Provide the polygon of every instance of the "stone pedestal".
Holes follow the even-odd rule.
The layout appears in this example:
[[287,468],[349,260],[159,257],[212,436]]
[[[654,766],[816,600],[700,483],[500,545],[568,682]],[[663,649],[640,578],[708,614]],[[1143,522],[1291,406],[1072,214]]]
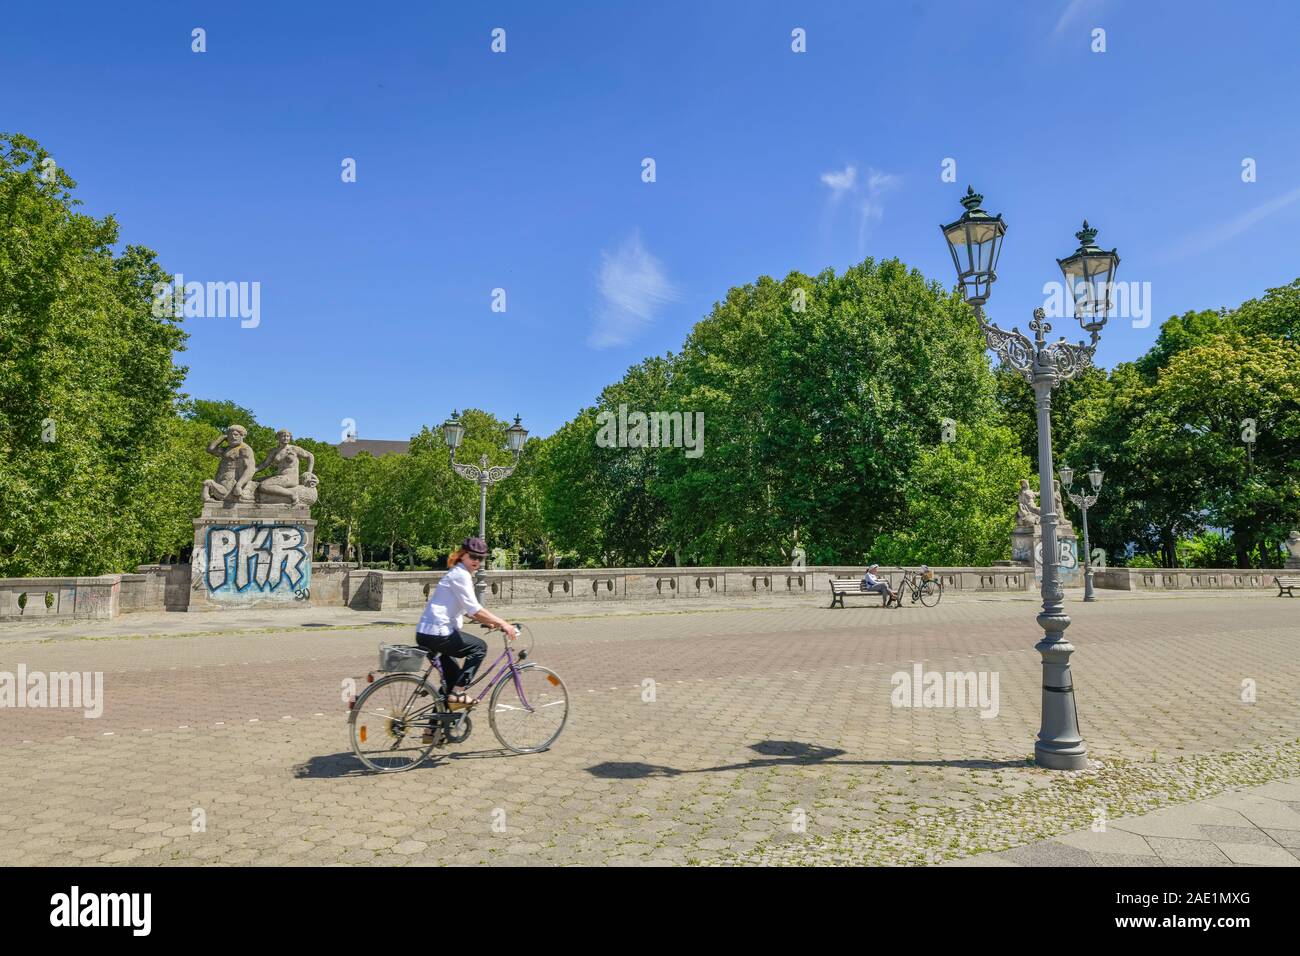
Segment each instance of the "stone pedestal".
[[310,518],[310,506],[301,506],[221,502],[205,504],[202,515],[194,520],[195,533],[191,572],[190,610],[233,609],[309,606],[316,522]]
[[1289,555],[1285,562],[1285,568],[1291,570],[1300,570],[1300,531],[1293,530],[1285,543]]
[[[1057,533],[1059,581],[1063,587],[1082,586],[1084,575],[1077,537],[1072,526],[1068,524],[1058,527]],[[1042,538],[1040,525],[1016,525],[1012,535],[1012,559],[1015,563],[1026,566],[1033,563],[1036,582],[1042,583]]]

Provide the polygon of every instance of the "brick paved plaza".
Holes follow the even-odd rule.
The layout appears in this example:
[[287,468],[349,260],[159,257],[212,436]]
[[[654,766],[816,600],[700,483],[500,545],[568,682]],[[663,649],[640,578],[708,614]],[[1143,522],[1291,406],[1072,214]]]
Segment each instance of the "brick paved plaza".
[[[1300,603],[1259,594],[1106,594],[1090,605],[1069,599],[1080,724],[1097,768],[1074,775],[1027,765],[1038,726],[1040,673],[1033,594],[947,597],[937,608],[827,610],[818,602],[672,612],[653,607],[581,612],[511,611],[535,629],[538,660],[564,675],[573,701],[568,729],[549,753],[519,757],[499,751],[483,713],[470,740],[407,774],[367,774],[349,751],[341,686],[372,668],[380,641],[409,643],[415,617],[376,614],[288,612],[250,619],[186,614],[50,627],[0,628],[0,671],[103,671],[106,704],[99,720],[72,710],[5,709],[0,715],[0,864],[256,864],[917,863],[965,859],[1085,828],[1100,814],[1111,819],[1300,775]],[[891,675],[919,661],[926,671],[977,671],[998,676],[997,716],[982,717],[978,709],[891,707]],[[1243,681],[1254,681],[1254,702],[1243,701]]]

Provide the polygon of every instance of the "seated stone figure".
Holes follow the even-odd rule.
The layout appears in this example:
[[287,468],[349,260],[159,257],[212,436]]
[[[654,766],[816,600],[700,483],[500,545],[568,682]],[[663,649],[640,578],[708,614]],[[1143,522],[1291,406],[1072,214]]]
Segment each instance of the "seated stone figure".
[[[257,471],[274,467],[276,474],[259,482],[256,499],[261,503],[298,505],[314,503],[317,499],[317,480],[314,474],[314,457],[312,453],[292,443],[292,434],[287,430],[283,429],[277,432],[277,447],[268,454],[265,460],[256,466]],[[306,458],[306,470],[300,479],[299,459]]]
[[203,484],[203,502],[231,501],[249,503],[253,502],[258,485],[252,478],[257,469],[255,455],[251,447],[244,442],[247,431],[242,425],[231,425],[207,446],[208,453],[221,459],[215,479],[205,480]]
[[1054,479],[1053,484],[1053,502],[1057,515],[1057,523],[1058,533],[1063,532],[1069,534],[1073,534],[1073,526],[1065,512],[1061,497],[1061,488],[1060,481]]
[[1031,488],[1029,480],[1021,478],[1017,512],[1017,526],[1033,526],[1040,524],[1040,509],[1037,503],[1037,497]]

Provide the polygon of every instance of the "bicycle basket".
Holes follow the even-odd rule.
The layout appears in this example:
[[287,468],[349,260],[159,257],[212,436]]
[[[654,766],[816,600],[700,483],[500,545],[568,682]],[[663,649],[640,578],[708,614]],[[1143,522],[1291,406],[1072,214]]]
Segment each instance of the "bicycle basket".
[[922,579],[925,581],[931,581],[935,580],[935,575],[933,571],[927,567],[922,570]]
[[413,646],[381,644],[379,652],[379,664],[378,669],[383,672],[417,672],[422,670],[427,663],[427,656],[425,651],[421,648]]

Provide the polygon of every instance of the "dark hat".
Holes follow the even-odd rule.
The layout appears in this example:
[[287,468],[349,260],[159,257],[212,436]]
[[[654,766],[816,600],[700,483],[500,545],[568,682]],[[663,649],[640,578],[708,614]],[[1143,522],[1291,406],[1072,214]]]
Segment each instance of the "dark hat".
[[486,557],[488,552],[486,543],[482,538],[474,537],[470,537],[463,541],[461,547],[475,556],[482,557]]

